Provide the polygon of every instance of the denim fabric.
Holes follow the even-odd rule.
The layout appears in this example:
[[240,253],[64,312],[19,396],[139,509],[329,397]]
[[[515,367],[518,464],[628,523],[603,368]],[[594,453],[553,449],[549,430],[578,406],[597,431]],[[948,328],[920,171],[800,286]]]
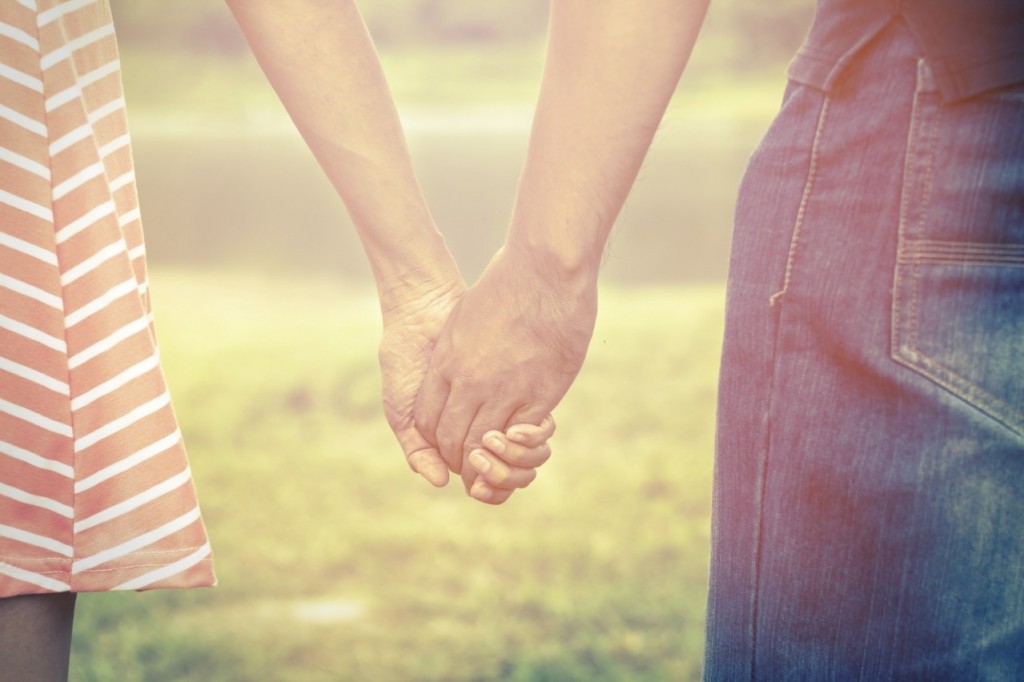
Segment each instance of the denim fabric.
[[858,53],[860,48],[896,17],[904,20],[928,61],[932,76],[945,101],[950,102],[1014,84],[1024,83],[1024,3],[1019,0],[818,0],[812,25],[807,40],[790,66],[789,78],[830,91],[833,80]]
[[777,119],[752,157],[740,193],[731,259],[719,407],[705,680],[1024,680],[1024,89],[998,91],[953,103],[942,103],[930,69],[905,26],[895,19],[850,63],[830,93],[791,82]]

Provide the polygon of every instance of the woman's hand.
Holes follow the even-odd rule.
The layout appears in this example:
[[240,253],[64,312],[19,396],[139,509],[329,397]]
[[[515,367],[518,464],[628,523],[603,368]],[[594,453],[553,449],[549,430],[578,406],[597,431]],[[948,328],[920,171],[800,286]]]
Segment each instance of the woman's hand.
[[413,412],[416,397],[429,365],[436,342],[451,311],[465,292],[465,285],[459,277],[452,281],[402,293],[397,293],[382,305],[384,324],[382,339],[379,348],[384,410],[388,422],[400,444],[410,467],[435,486],[442,487],[448,483],[448,468],[435,446],[418,431],[414,423]]
[[536,469],[547,461],[551,454],[551,449],[547,442],[555,432],[555,423],[552,416],[548,415],[539,426],[528,424],[516,424],[505,433],[494,431],[485,433],[483,439],[484,447],[469,452],[468,463],[477,475],[474,482],[469,487],[469,494],[479,501],[496,505],[505,502],[517,488],[525,488],[536,479]]

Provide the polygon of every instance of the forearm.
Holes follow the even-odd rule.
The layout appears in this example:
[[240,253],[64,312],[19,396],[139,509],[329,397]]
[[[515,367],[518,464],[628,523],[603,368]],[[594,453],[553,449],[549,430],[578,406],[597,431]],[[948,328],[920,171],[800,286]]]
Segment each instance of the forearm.
[[546,63],[526,164],[522,173],[509,234],[508,249],[527,253],[545,267],[580,275],[586,280],[594,280],[610,230],[634,181],[690,53],[706,10],[708,0],[553,0]]
[[307,143],[344,202],[363,241],[375,275],[385,310],[406,291],[458,277],[456,268],[432,220],[414,174],[398,116],[371,39],[354,3],[350,0],[227,0],[257,59]]

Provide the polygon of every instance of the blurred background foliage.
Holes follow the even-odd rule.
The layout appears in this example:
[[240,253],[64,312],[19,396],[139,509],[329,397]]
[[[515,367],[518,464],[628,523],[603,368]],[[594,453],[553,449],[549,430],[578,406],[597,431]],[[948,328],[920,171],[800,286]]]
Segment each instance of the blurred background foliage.
[[[317,270],[365,282],[369,272],[344,210],[294,130],[251,55],[225,4],[206,0],[111,0],[118,32],[151,260],[155,263]],[[405,126],[414,160],[435,217],[470,280],[477,275],[502,240],[525,147],[542,64],[547,0],[377,0],[359,3],[378,47]],[[605,277],[618,282],[665,282],[722,280],[725,274],[733,198],[746,159],[779,104],[787,64],[807,29],[812,13],[812,0],[714,0],[688,68],[632,196],[619,218]]]
[[[360,8],[377,44],[384,49],[439,46],[537,42],[544,36],[549,4],[546,0],[489,0],[485,2],[466,2],[462,0],[375,0],[361,3]],[[713,0],[702,38],[703,49],[714,50],[719,68],[747,73],[755,64],[776,67],[789,59],[807,29],[813,10],[809,0],[774,0],[770,3],[751,0]],[[205,0],[112,0],[122,47],[133,48],[188,50],[235,56],[247,51],[244,40],[222,3]]]
[[[786,65],[809,25],[812,0],[713,0],[703,34],[611,239],[602,276],[601,311],[586,367],[558,410],[554,456],[531,487],[497,510],[467,501],[457,484],[436,492],[410,474],[380,412],[380,388],[375,356],[380,322],[368,266],[344,210],[262,76],[223,2],[206,0],[113,0],[161,350],[213,543],[221,585],[215,590],[83,596],[78,603],[72,682],[191,680],[435,682],[661,682],[699,679],[707,572],[715,391],[733,203],[745,162],[778,107]],[[367,0],[361,3],[402,116],[413,159],[432,211],[469,282],[502,242],[527,139],[542,61],[547,4],[544,0]]]

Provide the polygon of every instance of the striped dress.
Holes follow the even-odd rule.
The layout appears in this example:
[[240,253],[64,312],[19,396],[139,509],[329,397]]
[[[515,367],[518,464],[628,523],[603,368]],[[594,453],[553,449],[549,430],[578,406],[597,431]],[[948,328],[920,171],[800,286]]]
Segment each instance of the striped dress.
[[211,553],[155,343],[138,205],[113,26],[106,0],[0,0],[0,597],[29,593],[202,586],[214,584]]

